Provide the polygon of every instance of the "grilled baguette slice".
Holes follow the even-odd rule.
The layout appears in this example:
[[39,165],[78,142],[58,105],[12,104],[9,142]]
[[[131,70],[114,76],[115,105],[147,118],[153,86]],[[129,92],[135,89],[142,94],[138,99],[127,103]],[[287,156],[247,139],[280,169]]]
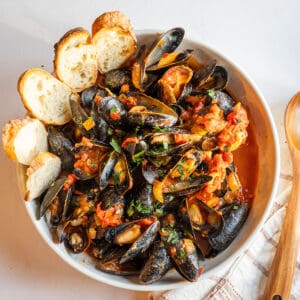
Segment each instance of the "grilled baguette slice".
[[29,114],[33,116],[47,124],[59,125],[63,125],[71,120],[71,112],[69,102],[72,92],[68,86],[60,81],[44,70],[34,68],[28,70],[24,73],[21,76],[18,83],[18,90],[25,108],[28,110]]
[[113,69],[120,68],[129,58],[135,54],[137,49],[136,40],[130,21],[124,14],[118,11],[111,11],[113,12],[108,12],[101,15],[96,19],[92,25],[92,40],[96,48],[97,63],[98,69],[101,73],[105,73]]
[[97,69],[96,50],[94,46],[91,42],[91,37],[88,31],[82,28],[76,28],[67,32],[59,41],[55,46],[54,69],[57,78],[69,86],[74,92],[79,92],[95,84],[97,77]]
[[26,173],[27,177],[26,184],[25,200],[28,201],[36,198],[40,196],[50,185],[57,177],[59,175],[61,168],[61,162],[60,158],[53,154],[49,152],[40,152],[32,161],[29,167],[27,168]]
[[5,152],[10,159],[16,160],[20,163],[25,165],[29,165],[33,159],[37,156],[39,152],[48,150],[47,133],[46,129],[42,122],[37,119],[27,117],[23,119],[10,120],[5,126],[4,125],[2,139]]

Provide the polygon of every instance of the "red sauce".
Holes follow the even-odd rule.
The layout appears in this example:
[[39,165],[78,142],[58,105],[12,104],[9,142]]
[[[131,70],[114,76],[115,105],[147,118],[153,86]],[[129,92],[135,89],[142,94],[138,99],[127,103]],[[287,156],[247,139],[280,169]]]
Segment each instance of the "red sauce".
[[258,151],[258,147],[255,136],[253,126],[250,119],[250,123],[247,129],[248,133],[248,136],[246,144],[240,146],[237,150],[233,152],[234,160],[239,178],[243,187],[244,194],[250,205],[251,206],[255,193],[258,177],[258,168],[259,164]]

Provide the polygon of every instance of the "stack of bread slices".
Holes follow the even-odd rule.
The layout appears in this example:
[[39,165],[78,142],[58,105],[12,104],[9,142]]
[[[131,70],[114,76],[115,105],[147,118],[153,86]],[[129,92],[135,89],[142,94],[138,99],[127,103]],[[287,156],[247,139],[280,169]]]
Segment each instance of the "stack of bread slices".
[[61,159],[48,151],[47,125],[63,125],[70,121],[72,117],[69,102],[71,98],[80,101],[80,92],[89,87],[96,85],[98,75],[120,67],[126,63],[136,52],[137,47],[136,40],[129,19],[122,13],[118,11],[111,11],[103,14],[96,19],[92,26],[92,35],[86,30],[82,28],[76,28],[69,31],[55,44],[54,69],[52,74],[42,69],[33,68],[26,71],[21,75],[18,84],[18,91],[28,114],[25,118],[10,121],[4,126],[2,137],[4,149],[8,157],[27,167],[26,175],[25,200],[31,200],[39,197],[57,177],[61,170]]

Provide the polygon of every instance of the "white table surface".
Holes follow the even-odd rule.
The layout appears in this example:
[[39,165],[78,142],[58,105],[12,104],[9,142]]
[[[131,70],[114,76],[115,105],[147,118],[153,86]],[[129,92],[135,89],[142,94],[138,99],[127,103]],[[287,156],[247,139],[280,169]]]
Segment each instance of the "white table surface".
[[[44,64],[47,70],[52,70],[53,45],[69,28],[81,26],[89,29],[94,19],[105,11],[120,10],[129,16],[135,29],[153,28],[158,29],[168,29],[175,26],[181,26],[185,28],[187,35],[209,43],[243,67],[254,80],[264,95],[276,120],[280,139],[284,141],[283,120],[283,113],[288,100],[300,87],[300,23],[299,18],[300,2],[296,0],[259,0],[243,1],[199,0],[195,1],[183,0],[179,1],[145,0],[128,1],[124,0],[106,1],[95,0],[69,1],[56,0],[48,1],[19,1],[1,0],[0,5],[0,104],[0,128],[9,120],[24,115],[24,110],[16,90],[17,79],[22,72],[30,67],[39,67]],[[112,299],[147,299],[147,294],[123,290],[100,283],[84,276],[63,262],[45,243],[36,231],[27,215],[16,185],[15,165],[5,157],[1,146],[0,153],[0,204],[0,299]],[[287,155],[284,147],[282,155]]]

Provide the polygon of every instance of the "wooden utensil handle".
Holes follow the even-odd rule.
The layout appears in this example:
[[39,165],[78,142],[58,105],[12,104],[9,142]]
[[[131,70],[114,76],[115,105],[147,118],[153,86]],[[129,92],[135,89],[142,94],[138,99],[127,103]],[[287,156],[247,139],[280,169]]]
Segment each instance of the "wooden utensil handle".
[[300,181],[300,171],[296,169],[300,169],[300,153],[294,152],[292,155],[294,160],[295,166],[293,174],[293,186],[287,209],[279,242],[276,252],[269,274],[265,291],[264,299],[269,300],[286,300],[290,299],[290,294],[294,276],[295,269],[297,261],[298,249],[300,241]]

